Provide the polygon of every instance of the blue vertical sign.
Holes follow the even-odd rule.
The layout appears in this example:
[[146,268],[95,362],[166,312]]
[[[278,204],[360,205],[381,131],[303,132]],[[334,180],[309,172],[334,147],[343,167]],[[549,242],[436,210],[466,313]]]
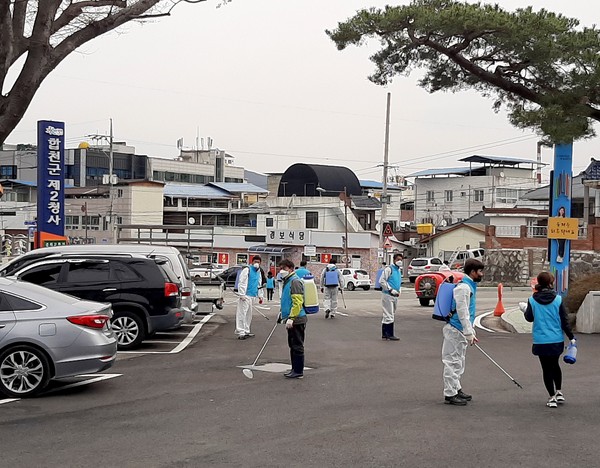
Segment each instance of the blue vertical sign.
[[64,236],[64,181],[65,177],[64,152],[65,139],[64,134],[65,127],[64,122],[44,121],[38,121],[38,145],[37,149],[38,161],[37,194],[37,212],[38,246],[42,248],[45,244],[42,239],[56,238],[54,236]]
[[[550,195],[551,201],[550,213],[552,217],[558,217],[571,218],[572,167],[572,160],[573,146],[571,142],[570,144],[559,144],[555,145],[554,161],[554,168],[550,187],[552,191]],[[557,292],[561,295],[566,295],[568,287],[570,249],[570,240],[566,239],[552,239],[550,242],[550,268],[556,279],[555,285]]]

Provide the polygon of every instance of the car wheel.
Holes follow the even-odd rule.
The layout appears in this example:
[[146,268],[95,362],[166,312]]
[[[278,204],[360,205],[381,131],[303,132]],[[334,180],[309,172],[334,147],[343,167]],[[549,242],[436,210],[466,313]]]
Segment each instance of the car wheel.
[[409,277],[410,284],[411,283],[415,283],[416,279],[416,277]]
[[34,396],[43,390],[47,386],[50,379],[50,367],[48,359],[44,353],[33,347],[25,345],[20,345],[5,350],[0,356],[0,390],[7,395],[11,397],[21,398]]
[[354,283],[350,282],[347,284],[347,288],[349,291],[353,291],[355,290],[355,286]]
[[366,291],[370,290],[370,286],[365,286],[362,288]]
[[145,337],[145,330],[141,319],[135,314],[131,312],[124,311],[122,312],[116,312],[115,315],[111,321],[111,327],[116,336],[119,350],[125,350],[132,349],[140,345]]
[[430,302],[430,299],[420,298],[419,299],[420,305],[425,307],[429,306]]

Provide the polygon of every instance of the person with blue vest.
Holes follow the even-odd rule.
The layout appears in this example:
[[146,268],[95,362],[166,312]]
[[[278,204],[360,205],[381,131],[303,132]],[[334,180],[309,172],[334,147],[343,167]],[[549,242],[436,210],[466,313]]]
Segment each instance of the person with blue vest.
[[245,267],[241,270],[237,289],[238,301],[236,313],[236,326],[235,333],[240,341],[255,336],[250,331],[253,303],[257,301],[262,304],[264,293],[264,285],[266,281],[264,278],[264,273],[261,267],[261,256],[254,256],[252,260],[252,265]]
[[285,326],[288,334],[288,342],[292,367],[290,371],[284,374],[285,377],[291,379],[299,379],[303,378],[304,363],[304,348],[305,332],[307,321],[307,316],[303,306],[304,300],[304,284],[294,271],[294,265],[292,261],[288,259],[284,259],[279,262],[280,271],[280,275],[283,281],[281,297],[280,316],[277,322],[285,322]]
[[338,302],[337,296],[339,291],[341,292],[344,286],[344,280],[341,271],[337,269],[335,260],[332,259],[325,269],[323,271],[321,275],[321,292],[324,293],[323,298],[323,303],[325,310],[325,318],[334,318],[337,312]]
[[476,306],[477,284],[482,280],[484,266],[482,262],[476,259],[468,259],[464,265],[464,277],[453,290],[453,305],[452,309],[456,311],[451,317],[449,321],[443,328],[442,361],[443,365],[444,403],[464,407],[473,397],[463,391],[460,381],[465,369],[466,351],[468,345],[474,345],[477,341],[474,325],[476,313]]
[[267,300],[272,302],[274,293],[275,285],[275,279],[271,271],[269,271],[267,275],[266,286],[267,296]]
[[383,313],[382,322],[382,340],[398,341],[399,339],[394,334],[395,313],[397,309],[397,302],[401,292],[402,274],[402,264],[403,258],[401,253],[394,253],[392,265],[385,267],[379,279],[379,283],[382,293],[382,298],[381,300]]
[[[557,408],[558,403],[564,403],[565,399],[562,390],[562,373],[559,363],[559,359],[564,349],[564,332],[573,345],[577,343],[567,319],[567,315],[560,295],[557,295],[554,289],[554,276],[548,272],[541,272],[537,277],[536,291],[529,299],[526,305],[525,318],[528,322],[533,322],[532,333],[533,344],[532,353],[538,356],[542,368],[544,384],[549,394],[549,399],[546,404],[549,408]],[[523,310],[525,304],[520,304]]]
[[298,278],[302,279],[307,275],[312,275],[310,271],[306,268],[307,262],[305,261],[300,261],[300,266],[295,272]]

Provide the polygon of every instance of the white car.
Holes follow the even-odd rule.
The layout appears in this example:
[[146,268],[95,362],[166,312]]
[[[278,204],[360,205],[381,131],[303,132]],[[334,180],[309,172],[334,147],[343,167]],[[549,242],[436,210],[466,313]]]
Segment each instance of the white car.
[[416,258],[412,259],[408,267],[408,274],[410,282],[413,283],[415,282],[416,278],[422,274],[439,271],[444,264],[440,258],[436,257],[429,258]]
[[367,271],[361,269],[343,268],[342,270],[342,274],[344,281],[344,287],[351,291],[357,288],[361,288],[365,290],[369,290],[371,286],[371,280],[369,275]]
[[214,263],[202,263],[197,267],[190,269],[190,274],[193,280],[197,281],[204,279],[214,279],[218,275],[224,271],[224,268]]

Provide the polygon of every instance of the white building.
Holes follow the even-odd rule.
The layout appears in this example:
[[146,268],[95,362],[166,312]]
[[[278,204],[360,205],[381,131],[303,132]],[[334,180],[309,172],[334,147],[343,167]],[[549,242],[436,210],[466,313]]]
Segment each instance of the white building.
[[415,181],[415,223],[431,223],[437,226],[445,226],[467,219],[486,208],[511,208],[520,200],[521,196],[538,186],[535,171],[536,161],[504,157],[475,155],[459,160],[470,163],[468,167],[452,168],[430,169],[411,174]]

